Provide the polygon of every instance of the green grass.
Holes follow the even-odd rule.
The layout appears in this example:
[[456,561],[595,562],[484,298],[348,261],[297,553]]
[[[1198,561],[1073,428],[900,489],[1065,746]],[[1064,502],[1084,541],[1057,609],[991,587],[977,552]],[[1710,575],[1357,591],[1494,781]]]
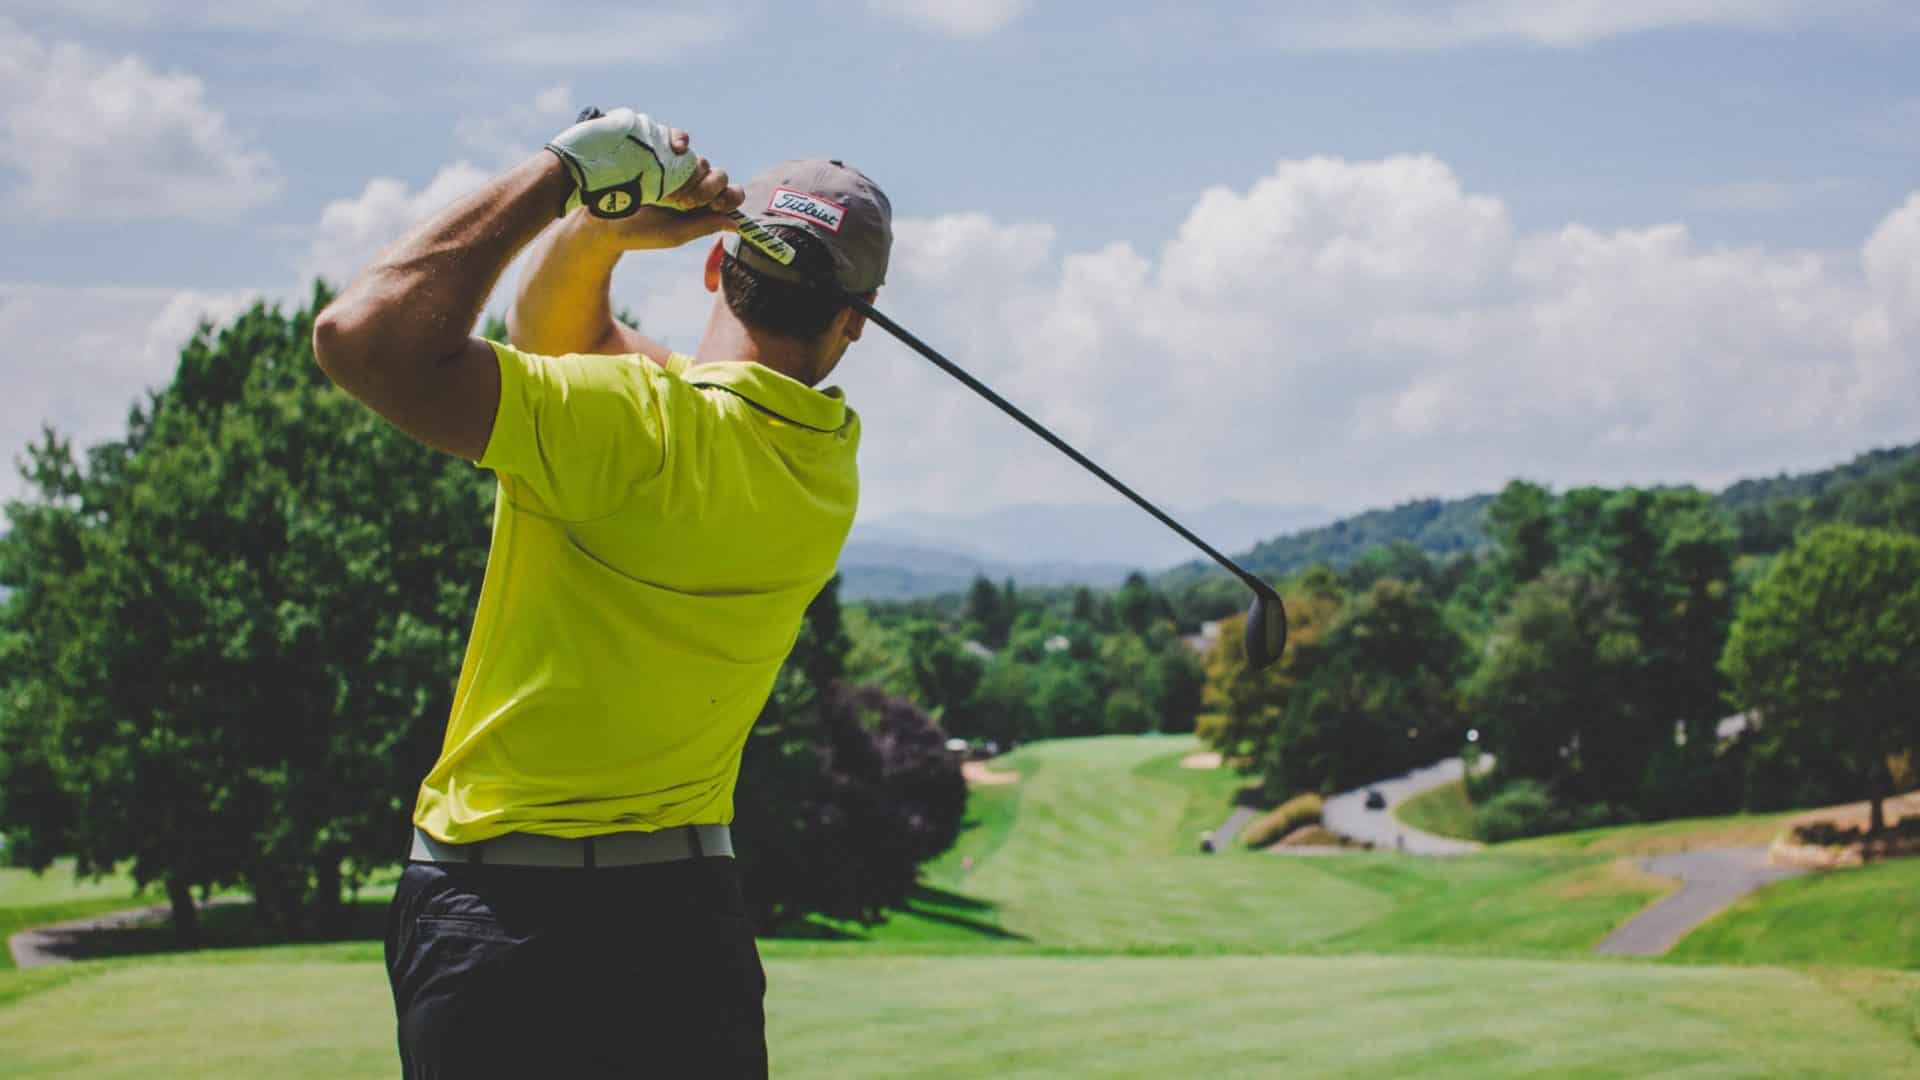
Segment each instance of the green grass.
[[1184,768],[1180,762],[1200,747],[1190,739],[1181,739],[1176,744],[1180,749],[1151,757],[1134,767],[1133,774],[1138,778],[1162,784],[1181,793],[1181,812],[1171,831],[1172,851],[1181,854],[1201,855],[1198,840],[1201,833],[1218,829],[1235,809],[1235,799],[1242,788],[1258,783],[1256,779],[1241,774],[1233,768],[1225,765],[1211,769]]
[[[1002,951],[1253,953],[1427,949],[1480,954],[1581,956],[1618,924],[1671,887],[1610,858],[1587,855],[1418,859],[1387,854],[1300,858],[1234,848],[1211,856],[1193,854],[1200,820],[1216,825],[1240,780],[1219,770],[1181,770],[1178,760],[1199,747],[1193,739],[1113,737],[1032,744],[993,764],[1022,774],[1020,783],[974,790],[968,817],[976,822],[954,850],[929,866],[925,878],[937,890],[875,928],[833,927],[868,948],[955,952],[974,944]],[[807,955],[835,955],[836,945],[809,945]],[[960,869],[966,853],[975,854],[971,870]]]
[[59,859],[43,874],[15,867],[0,867],[0,909],[47,906],[94,899],[118,899],[131,907],[162,902],[156,890],[150,890],[142,897],[136,898],[135,887],[130,877],[119,873],[91,881],[75,878],[72,859]]
[[1475,808],[1469,799],[1464,781],[1453,781],[1417,795],[1397,805],[1393,811],[1395,817],[1411,827],[1442,836],[1468,840],[1478,840],[1474,818]]
[[1638,825],[1616,826],[1551,835],[1504,843],[1496,849],[1502,852],[1544,854],[1576,852],[1621,855],[1642,855],[1725,846],[1768,846],[1785,827],[1787,821],[1803,811],[1683,819]]
[[[136,893],[132,880],[121,874],[83,881],[74,876],[72,859],[61,859],[42,874],[15,867],[0,867],[0,943],[21,930],[157,904],[161,901],[151,889],[145,894]],[[0,970],[14,967],[10,950],[0,947]]]
[[[1837,987],[1809,974],[1777,969],[1371,956],[1325,957],[907,956],[869,953],[837,959],[768,958],[769,1045],[775,1074],[785,1077],[1420,1076],[1893,1076],[1920,1070],[1920,1048],[1889,1019],[1856,1003],[1882,990]],[[86,964],[53,978],[38,971],[0,974],[0,1037],[9,1076],[143,1077],[185,1075],[307,1077],[391,1076],[396,1071],[389,999],[376,949],[338,945]]]
[[1806,964],[1833,964],[1920,969],[1920,859],[1901,859],[1850,869],[1814,873],[1774,883],[1732,904],[1727,911],[1685,937],[1670,954],[1670,958],[1683,961]]
[[[773,1068],[779,1076],[1574,1075],[1894,1075],[1920,1072],[1920,973],[1841,967],[1704,966],[1591,957],[1591,946],[1670,887],[1619,855],[1774,829],[1780,815],[1602,830],[1438,860],[1372,852],[1308,858],[1237,849],[1196,856],[1192,838],[1224,815],[1238,780],[1231,772],[1178,769],[1191,738],[1114,738],[1031,744],[993,764],[1022,774],[1019,783],[974,789],[957,846],[929,865],[909,907],[875,928],[815,921],[804,936],[764,941]],[[122,958],[0,975],[0,1071],[10,1075],[392,1075],[392,1020],[377,941]],[[1875,964],[1913,956],[1920,861],[1797,880],[1769,891],[1681,944],[1696,958]]]

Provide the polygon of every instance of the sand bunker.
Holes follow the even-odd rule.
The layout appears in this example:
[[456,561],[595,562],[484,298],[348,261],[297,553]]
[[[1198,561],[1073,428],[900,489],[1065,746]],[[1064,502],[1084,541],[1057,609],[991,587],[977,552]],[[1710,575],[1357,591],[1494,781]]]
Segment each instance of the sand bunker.
[[968,784],[986,786],[1016,783],[1020,778],[1020,774],[1016,771],[999,772],[994,770],[988,763],[981,761],[967,761],[962,764],[963,777]]
[[1182,759],[1180,766],[1191,769],[1216,769],[1222,765],[1222,755],[1216,751],[1201,751],[1189,755]]

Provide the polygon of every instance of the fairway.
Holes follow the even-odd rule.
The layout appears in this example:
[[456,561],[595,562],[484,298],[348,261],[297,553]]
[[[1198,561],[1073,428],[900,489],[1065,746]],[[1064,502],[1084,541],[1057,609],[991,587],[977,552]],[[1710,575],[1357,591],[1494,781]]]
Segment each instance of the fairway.
[[[769,1039],[776,1076],[807,1077],[1430,1075],[1469,1077],[1538,1075],[1843,1076],[1895,1075],[1920,1069],[1920,1049],[1812,978],[1784,970],[1389,957],[874,957],[769,960]],[[304,1077],[392,1076],[392,1023],[382,970],[372,948],[262,950],[245,957],[99,964],[0,1009],[6,1075],[122,1077],[193,1075]]]
[[[1607,850],[1670,843],[1682,834],[1773,826],[1748,821],[1658,825],[1443,859],[1380,853],[1296,858],[1237,848],[1200,855],[1192,835],[1226,809],[1236,778],[1177,767],[1196,744],[1189,738],[1113,737],[1032,744],[994,763],[1020,782],[974,790],[960,842],[923,871],[926,886],[908,910],[873,928],[816,921],[816,935],[767,939],[769,1047],[778,1077],[1168,1076],[1648,1076],[1896,1075],[1920,1070],[1920,972],[1758,967],[1755,959],[1862,964],[1889,945],[1910,946],[1911,916],[1865,919],[1887,892],[1913,891],[1908,865],[1791,881],[1736,909],[1680,955],[1744,964],[1706,967],[1593,958],[1591,949],[1608,931],[1673,887]],[[138,957],[0,974],[0,1073],[11,1076],[389,1076],[395,1071],[392,1013],[377,941]],[[32,901],[65,897],[56,887],[13,882]],[[1844,910],[1860,930],[1847,938],[1832,913]],[[1835,931],[1809,938],[1803,924]]]

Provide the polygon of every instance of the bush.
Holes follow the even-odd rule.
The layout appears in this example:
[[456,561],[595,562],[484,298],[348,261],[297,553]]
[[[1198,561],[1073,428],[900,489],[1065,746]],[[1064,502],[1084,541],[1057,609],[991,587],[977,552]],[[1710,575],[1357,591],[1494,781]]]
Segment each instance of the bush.
[[1476,832],[1489,843],[1568,830],[1572,817],[1557,804],[1545,786],[1530,780],[1519,780],[1508,784],[1478,809],[1475,814]]
[[1263,847],[1279,840],[1298,827],[1318,823],[1322,820],[1323,802],[1319,795],[1310,793],[1294,797],[1250,824],[1241,836],[1248,847]]

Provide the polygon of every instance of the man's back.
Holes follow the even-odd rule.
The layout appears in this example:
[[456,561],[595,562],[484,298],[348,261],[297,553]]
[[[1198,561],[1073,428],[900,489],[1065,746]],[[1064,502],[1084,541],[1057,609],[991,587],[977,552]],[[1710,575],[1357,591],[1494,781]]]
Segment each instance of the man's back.
[[676,355],[665,369],[639,356],[542,358],[499,345],[501,409],[481,465],[500,475],[492,550],[441,758],[422,784],[415,822],[441,840],[463,843],[517,831],[569,837],[730,821],[741,748],[813,597],[830,578],[856,508],[858,419],[835,390],[819,391],[755,363],[693,364]]

